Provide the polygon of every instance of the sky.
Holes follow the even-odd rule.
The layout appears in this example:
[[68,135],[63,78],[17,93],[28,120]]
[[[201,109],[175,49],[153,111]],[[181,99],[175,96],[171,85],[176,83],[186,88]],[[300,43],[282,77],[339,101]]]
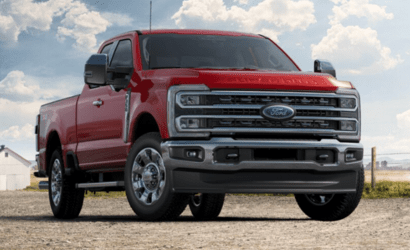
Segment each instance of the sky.
[[[410,1],[400,0],[390,1],[380,0],[193,0],[153,0],[152,13],[152,29],[210,29],[239,31],[265,35],[277,42],[299,66],[304,71],[313,71],[313,60],[324,59],[333,63],[338,79],[352,82],[361,95],[362,115],[362,143],[365,149],[365,155],[370,155],[371,147],[377,147],[377,154],[410,153],[410,33],[407,28],[410,23]],[[81,93],[84,82],[83,78],[84,64],[90,55],[96,52],[102,42],[118,34],[131,30],[149,29],[149,1],[65,0],[0,0],[0,144],[5,145],[29,160],[33,160],[36,155],[34,133],[35,119],[42,104]],[[409,154],[388,156],[395,159],[410,158]]]

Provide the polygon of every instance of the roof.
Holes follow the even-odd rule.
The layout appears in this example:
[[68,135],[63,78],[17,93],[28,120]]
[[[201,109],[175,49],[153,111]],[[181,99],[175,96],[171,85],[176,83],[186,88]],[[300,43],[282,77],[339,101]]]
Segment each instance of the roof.
[[12,150],[6,147],[2,148],[0,146],[0,152],[4,151],[7,152],[15,158],[19,160],[21,162],[26,166],[28,167],[28,166],[32,165],[32,163],[21,156]]
[[260,38],[262,36],[258,35],[249,33],[235,32],[231,31],[213,30],[190,29],[162,29],[160,30],[143,30],[139,31],[144,35],[145,34],[182,34],[203,35],[215,35],[236,36],[245,36],[256,37]]

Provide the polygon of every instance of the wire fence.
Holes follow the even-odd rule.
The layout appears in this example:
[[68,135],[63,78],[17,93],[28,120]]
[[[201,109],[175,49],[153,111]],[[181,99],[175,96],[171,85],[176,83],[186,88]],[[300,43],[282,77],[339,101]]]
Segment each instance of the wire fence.
[[[410,153],[387,153],[383,154],[377,154],[377,156],[384,155],[410,155]],[[371,154],[367,154],[369,155],[363,155],[366,156],[371,156]]]

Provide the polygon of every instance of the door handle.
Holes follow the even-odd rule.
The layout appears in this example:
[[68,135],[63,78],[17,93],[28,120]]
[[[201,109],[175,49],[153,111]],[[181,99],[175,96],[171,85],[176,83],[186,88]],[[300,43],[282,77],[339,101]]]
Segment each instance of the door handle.
[[102,100],[96,100],[98,101],[93,101],[93,105],[96,106],[101,106],[103,104]]

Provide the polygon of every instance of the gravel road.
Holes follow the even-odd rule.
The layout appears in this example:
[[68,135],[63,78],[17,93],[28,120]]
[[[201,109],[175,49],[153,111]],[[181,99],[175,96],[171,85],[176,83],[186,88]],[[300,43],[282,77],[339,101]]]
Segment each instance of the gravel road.
[[143,222],[134,215],[125,198],[107,199],[86,199],[80,217],[74,220],[64,221],[55,219],[49,206],[47,193],[19,191],[2,191],[0,195],[0,249],[55,248],[144,249],[410,249],[410,199],[394,199],[362,200],[355,212],[346,219],[335,222],[326,222],[312,221],[303,214],[293,198],[286,197],[246,196],[227,196],[223,210],[218,220],[207,222],[194,221],[188,208],[177,221],[167,222]]

